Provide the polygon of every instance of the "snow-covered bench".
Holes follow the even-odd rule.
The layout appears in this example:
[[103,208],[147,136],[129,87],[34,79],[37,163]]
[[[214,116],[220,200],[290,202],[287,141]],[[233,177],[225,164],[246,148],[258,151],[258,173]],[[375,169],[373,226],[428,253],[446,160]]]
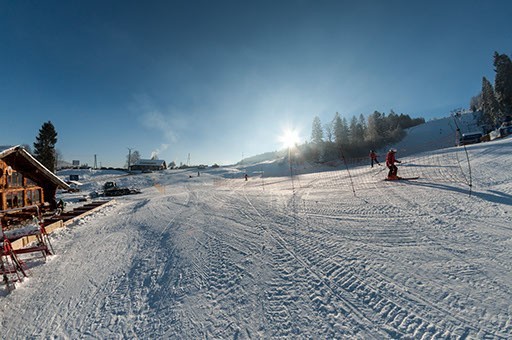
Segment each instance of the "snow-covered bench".
[[5,237],[11,241],[11,242],[26,236],[39,235],[41,234],[41,230],[39,226],[37,225],[30,225],[26,226],[10,230],[5,230],[4,233]]
[[50,250],[48,237],[43,227],[37,224],[32,224],[26,226],[10,230],[4,230],[4,237],[11,242],[13,242],[22,238],[26,238],[26,243],[28,246],[13,250],[17,254],[22,254],[41,251],[44,256],[53,254]]

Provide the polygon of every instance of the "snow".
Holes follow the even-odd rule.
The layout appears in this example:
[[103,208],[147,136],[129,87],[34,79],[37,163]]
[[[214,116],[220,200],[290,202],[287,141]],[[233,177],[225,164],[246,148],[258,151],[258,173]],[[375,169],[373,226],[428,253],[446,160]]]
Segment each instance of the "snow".
[[[247,167],[200,170],[172,170],[127,176],[121,172],[80,171],[81,193],[61,194],[72,206],[77,196],[99,188],[107,180],[143,190],[141,194],[119,197],[111,204],[50,235],[55,254],[45,262],[26,259],[31,275],[12,292],[3,294],[0,315],[2,338],[148,338],[169,339],[230,338],[234,339],[275,338],[478,338],[512,338],[512,177],[512,138],[467,146],[471,164],[471,179],[464,148],[456,147],[398,156],[403,162],[399,169],[399,176],[421,176],[417,181],[383,182],[386,172],[382,167],[354,166],[347,171],[343,165],[324,172],[294,166],[291,178],[289,165],[276,162]],[[248,182],[243,179],[244,171],[251,173]]]
[[27,225],[22,227],[10,230],[7,230],[3,231],[4,234],[7,239],[12,240],[18,239],[22,237],[32,235],[39,234],[40,232],[40,228],[38,225],[32,224],[31,225]]
[[[453,117],[447,117],[433,120],[423,124],[407,129],[407,134],[405,138],[394,146],[403,155],[409,155],[421,152],[450,147],[458,144],[456,129],[460,128],[460,134],[474,132],[482,132],[482,128],[478,127],[478,121],[479,113],[465,112]],[[381,150],[384,155],[386,150]]]

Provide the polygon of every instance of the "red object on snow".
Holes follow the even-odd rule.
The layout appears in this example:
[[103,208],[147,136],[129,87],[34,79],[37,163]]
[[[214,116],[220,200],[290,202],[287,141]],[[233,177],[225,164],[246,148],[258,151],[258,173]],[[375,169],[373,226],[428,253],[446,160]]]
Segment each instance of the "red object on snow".
[[5,234],[1,230],[0,261],[0,273],[3,282],[6,286],[9,291],[15,289],[15,283],[22,281],[24,277],[27,277],[27,272],[25,264],[19,259],[14,251],[10,242],[5,236]]

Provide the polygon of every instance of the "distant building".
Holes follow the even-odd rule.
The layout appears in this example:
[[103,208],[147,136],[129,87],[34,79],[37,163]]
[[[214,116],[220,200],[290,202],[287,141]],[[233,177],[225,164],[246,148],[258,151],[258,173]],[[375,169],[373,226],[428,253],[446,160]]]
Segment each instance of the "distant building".
[[139,159],[135,164],[131,165],[130,170],[137,171],[155,171],[167,169],[167,166],[165,161],[164,160],[152,159]]
[[25,215],[32,216],[24,211],[31,209],[36,210],[55,209],[56,205],[55,196],[58,188],[69,189],[69,185],[67,184],[49,170],[37,160],[21,146],[5,147],[7,146],[0,146],[0,217],[4,221],[10,218],[21,218]]

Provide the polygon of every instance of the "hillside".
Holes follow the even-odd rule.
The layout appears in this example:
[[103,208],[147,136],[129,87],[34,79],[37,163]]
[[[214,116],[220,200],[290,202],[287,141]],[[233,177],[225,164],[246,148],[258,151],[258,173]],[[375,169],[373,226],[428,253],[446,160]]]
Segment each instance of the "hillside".
[[[512,163],[512,138],[467,147],[472,167],[470,196],[468,164],[463,149],[456,147],[404,156],[399,173],[419,175],[418,181],[388,183],[383,180],[386,171],[365,165],[301,174],[294,167],[293,177],[285,176],[287,165],[267,164],[266,176],[252,176],[245,182],[242,169],[228,168],[210,169],[202,172],[182,170],[127,176],[99,171],[80,174],[85,189],[92,190],[107,180],[142,189],[142,194],[119,197],[112,204],[52,235],[52,243],[58,254],[46,261],[26,259],[32,275],[14,291],[1,297],[0,322],[3,338],[153,338],[166,339],[231,338],[235,339],[272,338],[411,338],[419,339],[464,338],[506,339],[512,337],[511,244],[512,180],[509,174]],[[61,194],[70,203],[79,194]]]
[[[380,156],[380,160],[383,160],[388,150],[392,147],[398,150],[400,156],[410,156],[424,152],[432,151],[451,147],[457,145],[456,125],[453,117],[447,117],[433,120],[432,120],[405,130],[406,134],[404,138],[399,142],[389,145],[383,145],[375,150]],[[287,150],[277,152],[271,152],[252,157],[246,158],[235,166],[245,172],[249,174],[269,176],[286,176],[290,174],[289,164],[287,158]],[[330,171],[334,168],[341,169],[354,164],[360,165],[368,161],[366,156],[359,158],[355,158],[345,159],[345,162],[341,159],[329,161],[327,165],[304,163],[296,164],[294,171],[298,173],[308,173],[322,171]],[[481,130],[477,123],[478,113],[464,112],[456,117],[458,126],[462,133],[472,132]]]
[[456,131],[458,126],[462,133],[481,131],[477,123],[477,114],[469,112],[463,113],[456,118],[456,123],[453,117],[447,117],[429,121],[425,123],[406,130],[407,134],[405,138],[394,146],[399,150],[402,155],[409,155],[416,154],[427,151],[437,150],[457,145],[457,138]]

